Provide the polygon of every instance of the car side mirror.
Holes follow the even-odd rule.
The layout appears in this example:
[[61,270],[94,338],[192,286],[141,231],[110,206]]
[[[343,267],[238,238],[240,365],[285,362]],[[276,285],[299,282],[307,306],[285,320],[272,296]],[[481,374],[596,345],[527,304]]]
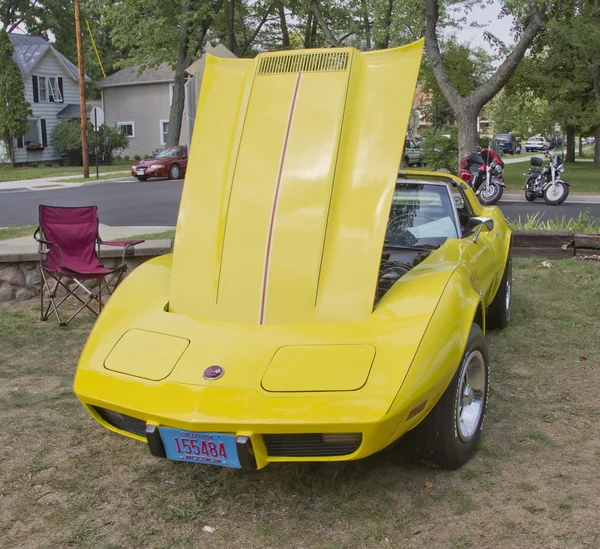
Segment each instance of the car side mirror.
[[476,229],[475,235],[473,238],[473,242],[476,243],[481,232],[483,231],[488,232],[493,230],[494,226],[494,222],[492,218],[482,217],[474,217],[469,219],[468,224],[468,228],[472,229]]

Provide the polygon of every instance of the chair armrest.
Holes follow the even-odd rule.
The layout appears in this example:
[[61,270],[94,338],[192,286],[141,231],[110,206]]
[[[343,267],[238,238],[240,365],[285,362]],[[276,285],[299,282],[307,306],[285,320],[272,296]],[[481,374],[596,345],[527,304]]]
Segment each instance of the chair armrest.
[[40,233],[40,227],[38,227],[34,233],[33,237],[38,243],[38,252],[40,255],[44,255],[48,253],[48,250],[43,250],[42,245],[53,246],[57,248],[59,252],[61,260],[61,265],[64,265],[64,259],[63,255],[62,250],[59,245],[53,242],[43,239],[38,236]]
[[141,240],[119,241],[104,241],[100,240],[100,244],[102,245],[113,246],[122,246],[127,247],[134,246],[141,243],[145,242],[145,240]]
[[122,266],[125,262],[125,256],[128,249],[138,244],[145,242],[145,240],[140,240],[118,241],[103,241],[99,239],[100,244],[102,245],[119,247],[123,247],[122,262]]

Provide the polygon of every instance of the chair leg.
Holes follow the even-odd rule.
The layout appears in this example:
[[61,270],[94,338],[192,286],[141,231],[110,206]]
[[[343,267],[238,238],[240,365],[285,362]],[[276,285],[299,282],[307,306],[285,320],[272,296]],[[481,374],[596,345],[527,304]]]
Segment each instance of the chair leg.
[[99,311],[99,315],[102,311],[102,281],[104,280],[99,278],[98,281],[98,292]]
[[[44,284],[40,281],[40,319],[41,321],[45,321],[44,314],[43,315],[44,309],[44,290],[45,292]],[[43,271],[41,267],[39,267],[40,275],[40,280],[42,280],[43,278]]]
[[58,312],[58,307],[63,303],[68,295],[63,298],[58,304],[55,304],[54,299],[59,285],[63,285],[61,281],[62,279],[62,275],[57,279],[50,273],[51,277],[57,282],[53,290],[50,289],[47,278],[44,271],[40,269],[41,275],[44,285],[48,292],[50,301],[45,312],[42,309],[42,315],[41,320],[45,321],[52,312],[54,312],[60,325],[63,325]]

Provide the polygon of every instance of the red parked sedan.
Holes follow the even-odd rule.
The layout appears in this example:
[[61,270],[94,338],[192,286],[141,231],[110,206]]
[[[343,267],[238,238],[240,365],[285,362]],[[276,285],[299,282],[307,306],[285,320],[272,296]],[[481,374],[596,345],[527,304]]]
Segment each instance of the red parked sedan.
[[152,177],[167,177],[170,179],[179,179],[185,176],[188,160],[187,147],[183,146],[164,148],[153,154],[150,158],[140,161],[132,166],[132,175],[142,182]]

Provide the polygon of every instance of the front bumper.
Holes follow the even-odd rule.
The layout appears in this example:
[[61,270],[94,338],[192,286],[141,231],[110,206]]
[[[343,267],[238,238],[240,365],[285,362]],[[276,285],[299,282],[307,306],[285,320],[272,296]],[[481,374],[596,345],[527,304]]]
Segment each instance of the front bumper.
[[[334,461],[356,460],[366,457],[386,447],[416,425],[426,413],[425,404],[416,414],[414,401],[395,408],[393,413],[386,413],[390,404],[360,397],[360,391],[354,391],[350,394],[298,395],[287,397],[263,395],[256,391],[239,391],[189,386],[174,383],[146,384],[89,371],[80,371],[78,377],[87,387],[97,386],[94,395],[102,395],[102,399],[86,395],[76,389],[76,393],[89,413],[105,427],[120,434],[148,443],[151,453],[157,457],[165,457],[160,434],[161,426],[196,432],[212,432],[232,434],[236,437],[240,461],[243,467],[259,469],[273,462]],[[213,415],[215,402],[220,402],[220,418]],[[306,413],[310,408],[319,410],[318,419]],[[229,415],[223,413],[225,402],[231,402]],[[354,446],[341,435],[353,435]],[[126,401],[132,404],[128,409],[118,404]],[[114,420],[120,414],[123,420]],[[307,452],[307,446],[316,450]],[[106,410],[117,414],[105,414]]]

